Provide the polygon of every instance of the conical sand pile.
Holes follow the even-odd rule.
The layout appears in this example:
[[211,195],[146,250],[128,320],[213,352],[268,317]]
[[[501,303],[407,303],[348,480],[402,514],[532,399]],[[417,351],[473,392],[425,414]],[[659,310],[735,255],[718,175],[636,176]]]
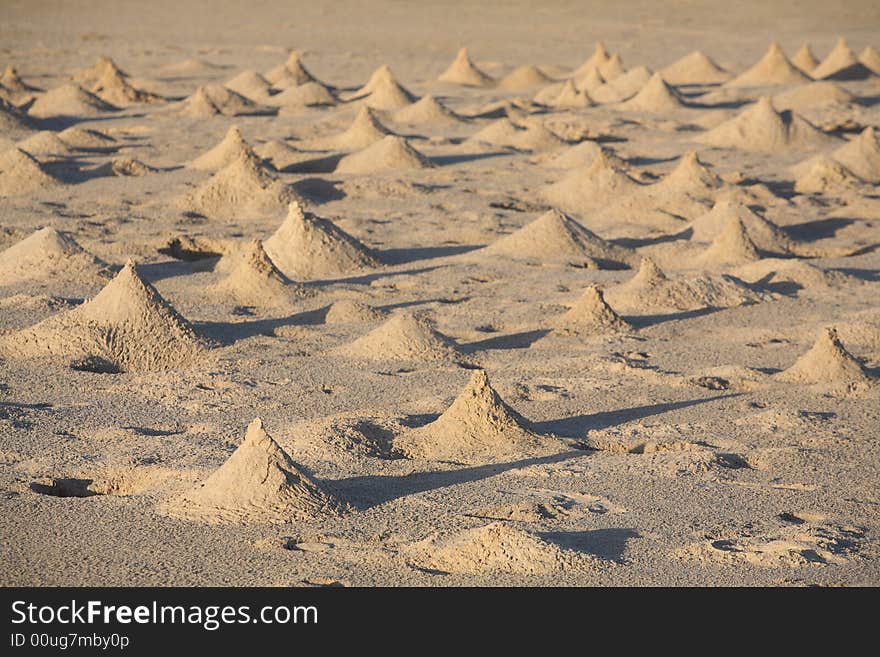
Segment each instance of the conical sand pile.
[[606,62],[598,66],[598,71],[606,81],[611,81],[622,75],[627,71],[623,64],[621,56],[617,53],[614,53]]
[[435,571],[462,574],[498,573],[524,575],[540,575],[572,569],[577,561],[583,561],[579,554],[568,554],[557,546],[542,540],[533,534],[501,522],[494,522],[487,525],[467,530],[445,537],[431,538],[409,547],[410,559],[418,567]]
[[566,259],[584,259],[593,261],[601,267],[625,267],[637,260],[633,251],[608,243],[566,215],[556,210],[551,210],[517,231],[498,240],[480,251],[483,254],[496,256],[500,255],[515,258],[532,258],[541,260]]
[[456,362],[462,359],[461,354],[452,340],[439,332],[425,319],[406,313],[402,313],[394,316],[380,326],[349,344],[341,347],[337,350],[339,354],[357,359],[403,361],[433,361]]
[[578,90],[573,81],[569,79],[562,83],[552,85],[539,92],[534,98],[535,102],[551,107],[560,108],[581,108],[593,106],[593,102],[587,91],[582,91]]
[[16,143],[16,147],[39,159],[56,159],[68,157],[71,153],[71,150],[65,142],[55,133],[50,131],[40,131],[23,140]]
[[863,366],[843,347],[834,328],[825,328],[821,333],[813,347],[796,361],[792,366],[776,375],[777,380],[796,383],[812,383],[839,382],[852,383],[865,381],[870,378]]
[[696,85],[719,84],[725,82],[731,78],[731,74],[716,63],[701,51],[695,51],[674,62],[660,71],[665,81],[674,85]]
[[787,110],[777,113],[769,97],[763,97],[734,118],[699,136],[695,140],[699,142],[716,146],[761,152],[783,152],[789,150],[808,150],[826,148],[833,145],[837,140],[825,134],[797,114]]
[[432,123],[455,123],[465,121],[462,117],[446,107],[431,95],[425,95],[418,101],[402,108],[393,115],[394,121],[401,123],[413,125]]
[[572,73],[572,78],[579,78],[584,76],[593,71],[598,71],[599,68],[607,63],[610,58],[610,56],[604,44],[601,41],[596,43],[595,49],[589,58],[579,67]]
[[644,87],[634,97],[620,105],[620,110],[639,112],[667,112],[680,109],[686,105],[676,90],[670,87],[659,73],[655,73]]
[[32,128],[30,119],[18,108],[0,96],[0,135],[10,138],[19,137],[30,132]]
[[291,87],[281,93],[266,99],[267,104],[280,107],[283,114],[285,110],[297,109],[305,107],[330,106],[337,104],[337,99],[327,87],[317,82],[308,82],[301,85]]
[[546,84],[552,80],[538,68],[532,65],[525,65],[516,69],[500,80],[497,85],[499,89],[510,91],[519,91],[532,89]]
[[838,84],[832,81],[818,81],[798,86],[776,95],[772,99],[773,106],[780,110],[791,109],[799,112],[814,108],[832,105],[846,106],[857,102],[857,97]]
[[92,66],[79,70],[70,77],[75,82],[87,85],[93,84],[109,73],[118,75],[122,77],[128,77],[128,74],[121,70],[115,62],[111,58],[101,55]]
[[236,303],[243,306],[257,306],[276,307],[289,305],[297,298],[308,296],[307,290],[293,282],[278,269],[266,253],[261,241],[255,239],[246,248],[243,254],[235,254],[236,264],[227,277],[212,287],[211,292],[218,296],[231,299]]
[[346,506],[320,487],[277,443],[265,430],[260,419],[255,419],[248,427],[244,440],[220,468],[194,489],[167,503],[162,509],[168,515],[212,524],[257,523],[275,524],[337,516],[346,511]]
[[791,60],[792,63],[805,74],[810,75],[815,70],[819,63],[812,51],[811,46],[807,43],[803,43]]
[[470,136],[467,141],[470,142],[475,142],[497,146],[511,146],[514,140],[522,129],[517,126],[508,118],[504,117],[496,120]]
[[219,84],[209,84],[200,87],[190,96],[180,103],[179,108],[180,113],[188,116],[197,117],[220,115],[232,116],[265,113],[266,109],[249,99]]
[[40,118],[70,117],[81,118],[96,117],[108,112],[119,109],[75,84],[66,84],[51,90],[40,96],[28,110],[30,115]]
[[870,77],[874,75],[873,71],[859,61],[855,54],[850,48],[845,39],[840,38],[834,48],[822,62],[811,72],[811,76],[815,79],[858,80]]
[[623,169],[626,163],[613,153],[593,141],[586,140],[567,149],[547,162],[546,166],[558,169],[573,169],[587,167],[593,164],[597,157],[602,156],[618,169]]
[[798,84],[806,82],[810,79],[788,59],[777,42],[773,42],[764,56],[756,64],[726,84],[730,86],[745,87],[755,87],[786,84]]
[[601,104],[617,103],[625,101],[633,97],[644,88],[655,74],[647,67],[639,66],[616,77],[590,90],[592,99]]
[[0,77],[0,86],[9,91],[19,94],[24,94],[39,91],[39,89],[26,83],[21,77],[15,67],[11,65],[7,65]]
[[459,51],[454,61],[438,78],[439,81],[467,86],[484,87],[494,85],[494,79],[476,67],[470,58],[467,48],[462,47]]
[[571,309],[553,322],[554,333],[568,335],[600,335],[610,333],[620,333],[634,331],[633,327],[619,316],[606,302],[603,293],[599,287],[594,285],[587,288]]
[[251,158],[255,157],[253,150],[243,137],[237,126],[231,126],[221,142],[211,149],[188,164],[189,168],[208,171],[218,171],[240,158]]
[[880,75],[880,52],[871,45],[865,47],[859,55],[859,61],[870,70],[877,75]]
[[259,103],[265,102],[269,98],[271,85],[269,81],[257,72],[252,70],[245,70],[223,84],[226,88],[249,99]]
[[60,185],[60,181],[44,171],[40,163],[32,156],[18,148],[14,147],[0,153],[0,197],[28,194],[44,189]]
[[270,163],[277,171],[282,171],[295,164],[311,159],[313,155],[307,152],[301,151],[285,142],[278,140],[272,140],[259,145],[254,148],[254,152],[262,159]]
[[802,194],[839,194],[845,191],[857,189],[865,184],[863,180],[832,157],[820,155],[813,163],[809,170],[795,181],[794,190]]
[[70,236],[51,227],[47,227],[37,231],[0,253],[0,285],[7,285],[24,281],[54,279],[68,280],[107,276],[107,265],[96,257],[86,251]]
[[731,217],[727,222],[724,229],[704,252],[694,259],[694,265],[708,269],[715,269],[726,268],[740,265],[761,259],[759,253],[739,218]]
[[264,244],[266,252],[278,269],[291,279],[306,280],[336,276],[378,267],[380,263],[369,249],[355,238],[338,227],[330,221],[305,211],[299,203],[291,203],[287,217],[282,224]]
[[856,138],[840,147],[832,153],[832,157],[860,178],[872,183],[880,183],[880,146],[875,128],[869,126]]
[[582,76],[574,78],[571,78],[575,85],[576,89],[592,94],[596,90],[606,84],[606,80],[601,75],[598,71],[598,69],[592,69]]
[[324,147],[345,151],[361,150],[385,138],[385,137],[394,134],[380,122],[373,110],[363,105],[359,110],[351,126],[342,133],[319,141]]
[[0,350],[9,356],[26,357],[50,355],[67,358],[96,359],[111,368],[135,371],[175,368],[192,363],[205,349],[191,326],[154,289],[140,278],[133,264],[129,262],[95,297],[74,309],[51,317],[32,327],[4,336],[0,344]]
[[335,170],[337,173],[360,174],[378,173],[399,170],[406,170],[430,168],[434,166],[432,162],[410,145],[408,141],[401,136],[389,135],[369,146],[363,150],[343,157],[339,162]]
[[691,235],[690,240],[697,242],[711,242],[719,238],[721,234],[737,221],[743,226],[751,242],[763,253],[788,254],[798,250],[796,244],[779,227],[739,201],[730,199],[719,199],[711,210],[693,221],[690,225]]
[[416,97],[403,87],[398,81],[391,70],[386,64],[375,70],[365,85],[348,96],[350,100],[361,99],[369,107],[382,110],[392,110],[399,109],[408,105],[415,101]]
[[530,430],[530,423],[505,403],[492,387],[485,370],[475,370],[469,383],[452,404],[434,422],[402,435],[394,441],[395,448],[411,458],[450,461],[465,463],[482,463],[510,459],[559,446],[554,440],[539,436]]
[[341,300],[333,303],[328,309],[324,319],[325,324],[364,323],[380,321],[385,318],[386,313],[367,304],[362,302],[351,300]]
[[566,145],[565,141],[541,123],[535,122],[530,122],[525,129],[517,129],[510,138],[508,145],[516,149],[528,151],[539,152],[551,151],[559,149]]
[[114,67],[107,70],[90,85],[89,90],[103,100],[117,107],[123,107],[137,103],[155,103],[164,100],[162,96],[134,87],[120,71]]
[[701,161],[696,151],[688,151],[680,158],[676,167],[659,182],[648,188],[661,189],[667,193],[688,193],[701,198],[709,197],[723,186],[722,180]]
[[605,296],[609,303],[623,312],[639,313],[688,311],[706,308],[725,308],[763,300],[763,295],[750,289],[732,277],[722,275],[700,274],[692,278],[672,280],[649,258],[644,258],[638,271],[631,279],[606,291]]
[[601,153],[590,166],[572,171],[561,180],[543,189],[542,194],[548,202],[566,212],[585,213],[611,201],[618,199],[639,189],[639,184]]
[[301,52],[295,50],[290,53],[286,62],[270,70],[265,76],[268,81],[279,88],[285,87],[302,85],[311,82],[318,82],[318,80],[306,69],[301,60],[302,56]]
[[253,213],[262,213],[275,211],[298,199],[297,195],[291,187],[278,180],[274,173],[258,159],[252,151],[244,151],[234,160],[196,188],[186,199],[186,204],[196,211],[212,217],[230,218]]

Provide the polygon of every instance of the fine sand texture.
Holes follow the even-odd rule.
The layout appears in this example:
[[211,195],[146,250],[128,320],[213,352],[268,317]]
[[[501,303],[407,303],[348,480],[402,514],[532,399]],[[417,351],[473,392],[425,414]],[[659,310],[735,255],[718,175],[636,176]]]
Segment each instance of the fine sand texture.
[[0,4],[0,585],[477,586],[707,585],[880,585],[880,4],[864,1],[697,2],[320,2],[163,0],[139,4],[87,0]]

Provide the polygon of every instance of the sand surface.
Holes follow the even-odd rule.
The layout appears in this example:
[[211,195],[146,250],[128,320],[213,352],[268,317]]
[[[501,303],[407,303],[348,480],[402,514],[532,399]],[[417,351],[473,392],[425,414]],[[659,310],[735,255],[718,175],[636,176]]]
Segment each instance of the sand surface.
[[[842,36],[855,55],[880,44],[880,6],[872,2],[680,2],[412,3],[157,2],[3,2],[0,8],[0,66],[13,65],[22,84],[0,77],[0,243],[0,585],[880,585],[880,145],[880,78],[839,48],[818,70],[854,72],[816,82],[788,61],[806,41],[820,63]],[[451,74],[485,87],[438,81],[464,45],[470,49]],[[598,68],[587,62],[600,39],[609,53]],[[674,68],[668,65],[697,50],[706,54]]]

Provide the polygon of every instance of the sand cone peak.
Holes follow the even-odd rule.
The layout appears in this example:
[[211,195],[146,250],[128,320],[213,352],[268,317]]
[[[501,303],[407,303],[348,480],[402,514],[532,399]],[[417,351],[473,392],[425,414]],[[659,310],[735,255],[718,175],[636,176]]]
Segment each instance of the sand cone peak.
[[15,94],[27,94],[34,91],[38,91],[38,89],[24,82],[16,68],[12,65],[7,65],[0,77],[0,89],[4,89]]
[[[411,458],[419,458],[474,463],[506,459],[545,447],[543,439],[531,431],[531,424],[504,401],[491,385],[485,370],[475,370],[468,384],[449,407],[433,422],[402,436],[395,441],[395,447]],[[546,446],[552,444],[548,438]]]
[[190,168],[209,171],[217,171],[242,157],[250,158],[254,156],[252,148],[245,140],[238,126],[233,125],[228,130],[221,142],[205,153],[188,164]]
[[435,361],[456,362],[461,360],[461,354],[453,341],[435,329],[427,319],[408,313],[401,313],[393,316],[380,326],[338,350],[340,354],[360,359],[402,361]]
[[705,252],[697,258],[697,262],[711,268],[718,268],[738,265],[757,260],[761,257],[754,243],[751,239],[743,223],[738,216],[729,217],[723,230],[715,239]]
[[405,169],[419,169],[430,168],[434,166],[430,160],[410,145],[409,141],[402,137],[395,135],[389,135],[367,147],[363,150],[343,157],[339,162],[335,170],[337,173],[360,174],[375,173]]
[[610,58],[610,56],[603,42],[598,41],[593,52],[585,62],[572,73],[572,78],[581,78],[593,71],[598,72],[599,68],[607,63]]
[[679,193],[685,193],[700,194],[719,189],[723,184],[722,180],[701,161],[696,151],[687,151],[680,159],[676,167],[659,183],[669,190]]
[[643,257],[638,271],[631,281],[634,285],[647,287],[669,280],[667,276],[652,258],[648,257]]
[[825,328],[821,332],[817,340],[811,349],[799,358],[792,366],[776,375],[779,380],[791,382],[810,383],[835,382],[856,382],[868,380],[869,376],[864,367],[847,351],[838,338],[837,331],[833,328]]
[[86,85],[90,85],[106,76],[118,76],[126,79],[128,75],[118,67],[114,60],[106,56],[100,55],[93,66],[83,69],[71,76],[72,80]]
[[535,102],[551,107],[564,108],[578,108],[589,107],[594,104],[586,90],[579,90],[573,80],[569,79],[561,83],[557,83],[545,88],[536,94],[534,98]]
[[393,133],[379,121],[374,110],[363,104],[359,109],[351,125],[343,132],[327,140],[333,147],[343,150],[359,150],[367,147],[379,141]]
[[803,72],[809,76],[819,65],[819,63],[815,56],[809,43],[804,42],[800,47],[792,59],[792,63]]
[[26,280],[64,279],[68,277],[93,276],[103,276],[107,273],[106,264],[84,250],[72,236],[49,226],[36,231],[23,240],[0,252],[0,286]]
[[17,147],[13,147],[0,153],[0,197],[32,193],[45,188],[56,186],[62,183],[45,171],[42,166],[33,156]]
[[641,188],[641,185],[615,164],[604,151],[599,151],[590,165],[573,170],[567,174],[558,182],[542,189],[543,196],[554,206],[568,212],[585,213],[610,202],[621,198]]
[[246,306],[281,306],[291,304],[295,297],[307,296],[306,289],[294,283],[279,270],[267,254],[260,240],[253,240],[245,248],[244,252],[231,255],[237,263],[228,276],[212,288],[215,293],[231,298],[238,304]]
[[337,98],[329,89],[319,82],[311,81],[297,86],[293,86],[278,94],[267,98],[265,102],[270,105],[281,107],[280,114],[284,115],[287,111],[296,111],[304,107],[325,106],[331,106],[337,104]]
[[578,90],[590,93],[606,84],[607,81],[603,78],[597,69],[591,69],[579,77],[573,79]]
[[494,82],[493,78],[477,68],[470,58],[467,47],[462,47],[458,52],[455,59],[449,67],[438,78],[439,81],[468,86],[472,86],[483,87],[492,85]]
[[502,79],[497,85],[499,89],[515,91],[534,88],[548,83],[552,80],[537,67],[533,65],[525,65],[517,68]]
[[380,264],[371,251],[358,240],[329,221],[304,210],[300,202],[294,202],[289,205],[288,215],[282,224],[264,244],[265,251],[278,269],[291,279],[302,280],[336,276],[376,267]]
[[789,60],[778,43],[773,41],[764,56],[753,66],[726,84],[733,86],[747,87],[752,86],[756,87],[783,84],[797,84],[809,81],[808,77]]
[[411,124],[434,123],[450,123],[464,121],[461,117],[438,101],[433,95],[427,94],[417,101],[401,109],[394,114],[394,120],[401,123]]
[[698,242],[712,242],[719,238],[732,222],[738,221],[744,225],[750,239],[760,250],[767,253],[786,254],[791,253],[795,247],[794,242],[775,224],[763,217],[739,200],[734,198],[719,198],[710,211],[699,217],[690,224],[691,240]]
[[875,129],[870,125],[862,131],[859,136],[835,150],[832,155],[835,160],[842,164],[860,178],[871,183],[880,183],[880,146]]
[[607,242],[565,214],[557,210],[550,210],[529,224],[485,247],[481,252],[491,255],[503,255],[516,258],[535,258],[543,260],[563,259],[580,259],[594,261],[598,267],[624,267],[635,261],[634,252]]
[[880,75],[880,53],[874,46],[868,45],[860,52],[858,59],[860,63],[861,63],[875,74]]
[[292,50],[289,55],[285,63],[280,64],[268,72],[264,77],[271,83],[277,87],[286,87],[303,85],[311,82],[319,82],[311,72],[306,68],[302,62],[302,57],[303,53],[299,50]]
[[621,109],[640,112],[664,112],[682,108],[685,104],[676,90],[669,86],[660,73],[654,73],[649,80],[635,96],[621,105]]
[[667,83],[676,85],[718,84],[729,80],[731,75],[701,51],[697,50],[672,63],[661,71],[663,78]]
[[272,85],[267,79],[257,72],[252,70],[244,70],[223,84],[225,87],[247,98],[257,101],[263,101],[269,97],[269,91]]
[[602,290],[597,286],[593,285],[586,288],[583,294],[569,310],[556,320],[554,328],[557,333],[580,335],[585,334],[600,334],[632,331],[633,327],[619,316],[606,302]]
[[194,93],[179,104],[180,113],[190,116],[210,116],[218,114],[233,116],[264,113],[266,110],[250,99],[222,85],[216,84],[208,84],[198,87]]
[[365,303],[359,301],[347,299],[342,299],[331,304],[326,313],[324,320],[324,324],[355,323],[374,322],[383,319],[386,315],[385,311],[373,307]]
[[260,419],[255,419],[248,427],[243,441],[227,460],[200,485],[167,504],[163,510],[170,515],[214,524],[255,522],[278,523],[340,515],[347,507],[323,489],[296,463],[265,430]]
[[838,193],[844,190],[856,188],[864,184],[864,181],[838,161],[826,155],[821,155],[814,160],[812,165],[806,173],[798,178],[795,182],[794,191],[803,194],[815,194]]
[[372,108],[382,110],[398,110],[411,104],[415,101],[416,97],[406,89],[390,74],[380,77],[363,99],[365,105]]
[[845,38],[840,37],[832,50],[822,62],[811,72],[811,76],[816,79],[856,80],[871,77],[874,73],[867,67],[861,63],[849,46]]
[[163,100],[160,96],[134,87],[118,69],[108,68],[103,74],[96,79],[89,90],[100,98],[118,107],[123,107],[135,103],[153,103]]

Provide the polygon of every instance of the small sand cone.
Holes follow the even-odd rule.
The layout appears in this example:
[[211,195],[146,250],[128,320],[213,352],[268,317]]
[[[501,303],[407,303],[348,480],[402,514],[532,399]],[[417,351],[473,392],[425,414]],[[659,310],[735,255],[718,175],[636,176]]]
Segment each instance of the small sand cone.
[[435,361],[458,362],[462,356],[454,342],[449,338],[439,332],[426,320],[407,313],[403,313],[394,316],[372,331],[337,350],[339,354],[358,359],[414,362],[423,361]]
[[455,59],[448,69],[441,74],[438,78],[439,81],[466,86],[485,87],[495,84],[493,78],[477,68],[471,60],[467,48],[463,47],[459,51]]
[[788,59],[777,42],[773,42],[759,62],[726,84],[735,87],[766,86],[784,84],[798,84],[806,82],[810,79]]
[[803,383],[844,382],[862,382],[870,378],[866,370],[843,346],[838,338],[836,330],[832,328],[825,328],[821,333],[813,347],[796,361],[792,366],[776,375],[777,379],[781,381]]
[[306,68],[302,62],[302,53],[297,50],[293,50],[289,55],[287,61],[270,70],[264,77],[271,83],[275,85],[297,86],[318,81]]
[[794,190],[801,194],[838,194],[843,191],[857,189],[866,183],[851,171],[834,159],[823,155],[817,158],[809,170],[795,181]]
[[361,151],[343,157],[336,166],[335,172],[351,174],[367,174],[391,171],[432,168],[433,164],[430,160],[410,145],[405,138],[394,135],[388,135],[381,140],[372,144]]
[[566,212],[585,213],[628,195],[641,188],[640,184],[632,178],[616,164],[613,159],[607,156],[603,151],[596,155],[591,165],[570,171],[558,182],[545,187],[541,192],[545,199],[552,205]]
[[694,260],[696,264],[715,269],[735,266],[755,261],[761,257],[754,243],[749,236],[741,220],[737,217],[731,217],[724,229],[706,250]]
[[562,83],[558,83],[545,88],[534,97],[534,101],[549,107],[564,108],[580,108],[589,107],[594,104],[587,91],[578,90],[574,82],[570,79]]
[[378,267],[380,263],[371,250],[354,237],[331,222],[304,210],[300,202],[290,203],[286,219],[264,244],[265,251],[278,269],[291,279],[304,280],[335,276]]
[[178,111],[185,116],[202,117],[220,114],[227,116],[233,116],[263,114],[273,111],[234,91],[218,84],[208,84],[199,87],[193,94],[182,101],[177,106]]
[[634,97],[620,105],[620,110],[652,113],[673,111],[685,107],[685,103],[676,90],[669,86],[659,73],[655,73],[648,82]]
[[812,51],[811,46],[807,43],[803,43],[791,60],[794,65],[804,73],[810,75],[817,67],[819,63]]
[[336,324],[363,323],[380,321],[386,317],[387,313],[362,302],[344,299],[334,302],[328,309],[324,319],[324,324]]
[[596,43],[594,51],[588,59],[577,69],[572,73],[572,78],[580,78],[594,71],[598,72],[599,67],[605,65],[610,58],[610,56],[604,44],[600,41]]
[[279,115],[283,116],[289,113],[293,113],[309,107],[329,107],[337,104],[337,98],[327,87],[317,82],[308,82],[301,85],[291,87],[281,93],[266,99],[265,104],[280,107]]
[[363,104],[358,111],[352,124],[343,132],[327,139],[319,141],[328,147],[344,151],[354,151],[363,149],[393,134],[390,130],[381,123],[372,109]]
[[346,510],[346,506],[320,487],[266,432],[260,419],[255,419],[248,427],[244,440],[222,466],[213,473],[199,486],[164,505],[161,510],[172,516],[214,524],[249,523],[286,523],[297,520],[312,520],[317,518],[339,516]]
[[28,111],[29,115],[39,118],[75,117],[79,119],[97,117],[109,112],[117,111],[118,107],[105,101],[97,96],[74,84],[66,84],[50,90],[40,96],[30,107]]
[[874,127],[867,127],[856,138],[840,147],[832,153],[832,157],[860,178],[871,183],[880,183],[880,144]]
[[245,70],[223,84],[225,87],[245,97],[258,102],[265,102],[270,96],[271,85],[269,81],[257,72],[252,70]]
[[598,71],[606,81],[612,81],[626,72],[621,56],[619,54],[615,53],[605,62],[598,66]]
[[811,72],[811,76],[815,79],[856,80],[865,79],[874,75],[873,71],[860,62],[844,38],[839,38],[835,46],[825,59]]
[[239,158],[254,155],[252,148],[243,137],[238,126],[232,125],[220,143],[188,164],[189,168],[208,171],[218,171]]
[[462,117],[446,107],[431,95],[425,95],[418,101],[404,107],[396,112],[393,117],[396,122],[414,125],[429,123],[455,123],[465,121]]
[[701,51],[695,51],[669,65],[660,72],[667,83],[675,85],[695,85],[718,84],[731,79],[731,74],[716,63]]
[[559,446],[552,439],[540,437],[531,430],[531,424],[504,402],[492,387],[485,370],[474,370],[469,383],[452,404],[433,422],[402,436],[395,441],[395,447],[409,457],[470,463],[504,460],[550,446]]
[[863,49],[858,58],[860,63],[861,63],[874,73],[880,76],[880,53],[874,46],[868,45]]
[[573,81],[577,90],[586,92],[590,94],[606,84],[606,80],[601,75],[597,69],[592,69],[580,77],[572,78]]
[[211,288],[211,292],[221,297],[231,299],[240,306],[277,307],[290,305],[298,298],[310,296],[310,292],[304,287],[293,282],[279,270],[265,252],[261,241],[255,239],[246,248],[243,254],[234,254],[228,257],[236,258],[237,264],[230,272],[228,276]]
[[510,91],[520,91],[535,88],[546,84],[552,80],[538,68],[532,65],[525,65],[516,69],[502,79],[497,86],[500,89]]
[[14,147],[0,153],[0,198],[33,193],[45,189],[62,185],[61,181],[49,174],[35,158],[21,149]]
[[572,308],[554,322],[554,333],[566,335],[584,335],[631,332],[635,329],[624,320],[608,305],[600,288],[593,285],[587,288]]
[[101,277],[107,276],[108,270],[105,263],[83,249],[71,236],[52,227],[46,227],[35,232],[26,238],[0,253],[0,286],[27,280],[35,280]]

